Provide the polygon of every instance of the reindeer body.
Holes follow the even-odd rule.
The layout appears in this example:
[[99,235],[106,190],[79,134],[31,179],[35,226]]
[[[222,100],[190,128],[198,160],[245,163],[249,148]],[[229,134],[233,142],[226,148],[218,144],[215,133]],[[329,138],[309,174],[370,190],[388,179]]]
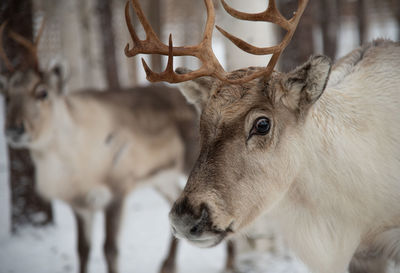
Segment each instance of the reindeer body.
[[[284,148],[298,172],[285,197],[270,213],[278,218],[285,236],[296,252],[316,272],[345,272],[352,256],[356,253],[353,265],[357,267],[358,260],[379,262],[358,272],[384,272],[386,266],[380,261],[387,257],[400,258],[400,168],[400,48],[398,44],[377,40],[374,45],[370,45],[357,49],[341,60],[334,66],[325,91],[311,109],[302,127],[287,133],[291,140],[286,143],[289,147]],[[286,175],[287,170],[281,174]]]
[[[141,185],[153,185],[171,204],[181,191],[178,184],[179,178],[186,175],[193,163],[198,152],[197,125],[197,113],[194,107],[188,104],[178,90],[160,85],[109,92],[82,91],[66,94],[62,92],[60,68],[56,67],[47,72],[37,73],[30,70],[16,73],[8,81],[2,78],[0,87],[7,97],[6,133],[8,143],[16,148],[22,147],[30,149],[36,171],[37,190],[45,199],[52,200],[57,199],[62,200],[71,206],[76,216],[78,236],[78,248],[81,273],[87,272],[87,265],[90,251],[93,215],[97,211],[104,211],[106,237],[104,247],[109,273],[117,273],[118,239],[125,197],[134,189]],[[174,272],[177,240],[172,239],[169,253],[161,269],[163,273]]]
[[[191,150],[187,154],[195,153],[194,139],[184,139],[186,132],[181,131],[193,129],[183,127],[190,124],[191,120],[195,120],[194,112],[174,90],[169,90],[165,87],[158,89],[154,87],[112,93],[88,92],[79,92],[57,98],[54,102],[54,110],[48,139],[32,147],[31,151],[37,171],[38,190],[45,198],[52,199],[57,198],[65,201],[74,206],[95,209],[98,204],[90,204],[90,199],[98,193],[106,199],[124,196],[143,181],[164,170],[174,170],[178,173],[183,173],[185,163],[190,165],[190,159],[185,159],[185,149]],[[104,208],[106,202],[98,208]],[[167,96],[173,96],[166,101]],[[164,98],[155,98],[159,95]]]
[[[289,245],[314,273],[345,273],[349,267],[351,273],[373,273],[386,271],[389,259],[400,260],[400,165],[400,44],[388,41],[378,40],[354,51],[337,62],[332,69],[329,60],[323,56],[317,56],[293,71],[286,74],[277,72],[267,79],[260,79],[241,85],[221,85],[217,80],[210,78],[197,79],[182,86],[182,92],[202,110],[200,125],[201,141],[200,154],[181,197],[177,200],[170,214],[171,223],[175,234],[201,246],[211,246],[218,243],[229,234],[237,232],[250,223],[263,212],[276,221]],[[235,72],[238,78],[255,68]]]

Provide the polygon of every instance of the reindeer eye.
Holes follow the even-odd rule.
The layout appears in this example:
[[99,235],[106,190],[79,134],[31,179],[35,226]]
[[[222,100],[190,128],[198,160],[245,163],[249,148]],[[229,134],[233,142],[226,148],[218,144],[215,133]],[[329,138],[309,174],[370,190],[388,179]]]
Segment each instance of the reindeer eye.
[[39,100],[43,100],[47,98],[48,94],[46,89],[42,88],[38,90],[35,95],[35,98]]
[[267,134],[269,132],[270,128],[270,121],[268,118],[264,117],[260,117],[255,120],[252,131],[252,134],[263,135]]

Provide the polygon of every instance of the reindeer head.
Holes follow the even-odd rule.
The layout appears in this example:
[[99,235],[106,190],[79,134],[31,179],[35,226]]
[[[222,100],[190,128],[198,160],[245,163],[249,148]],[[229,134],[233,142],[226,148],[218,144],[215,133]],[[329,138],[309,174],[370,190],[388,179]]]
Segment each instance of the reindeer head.
[[[268,48],[256,48],[222,30],[223,34],[245,51],[256,54],[273,53],[271,60],[266,68],[257,68],[251,67],[229,73],[223,72],[207,50],[203,48],[206,43],[210,44],[213,12],[211,1],[206,0],[208,15],[205,38],[197,47],[172,47],[171,38],[169,47],[156,43],[146,47],[147,40],[141,41],[134,37],[135,46],[131,51],[127,50],[127,55],[141,53],[157,52],[169,56],[167,70],[157,75],[144,64],[149,80],[160,81],[181,82],[181,90],[188,101],[194,104],[201,113],[200,124],[200,155],[190,175],[184,190],[170,211],[170,220],[173,232],[177,236],[186,239],[199,246],[208,247],[218,244],[226,236],[239,230],[254,220],[261,212],[272,208],[284,197],[300,168],[301,154],[301,143],[295,140],[300,138],[310,110],[323,92],[329,75],[331,64],[327,57],[317,56],[310,58],[305,64],[286,74],[272,71],[279,56],[293,34],[307,1],[299,1],[299,8],[295,16],[289,21],[282,17],[271,0],[266,12],[258,14],[245,14],[234,10],[223,3],[226,10],[235,17],[248,20],[260,20],[277,22],[281,26],[289,31],[279,46]],[[178,68],[175,74],[172,70],[172,55],[189,55],[196,56],[203,61],[203,65],[197,72]],[[147,28],[141,12],[137,12],[143,25]],[[154,35],[151,31],[147,31],[148,39]],[[208,71],[207,66],[213,67]],[[134,3],[135,10],[138,4]]]
[[[23,63],[19,67],[14,68],[6,56],[1,41],[0,46],[0,55],[11,73],[8,77],[0,76],[0,91],[4,96],[6,100],[6,117],[5,130],[7,141],[10,145],[17,148],[20,147],[30,148],[43,142],[48,136],[50,123],[52,118],[53,104],[54,99],[62,93],[63,86],[62,67],[60,64],[54,64],[47,70],[40,70],[36,52],[41,32],[40,30],[38,37],[34,43],[15,33],[10,32],[10,37],[27,49],[29,54],[26,59],[27,63]],[[2,38],[5,24],[2,24],[0,32]]]
[[[182,84],[181,89],[190,102],[194,102],[201,111],[200,127],[201,145],[200,155],[190,175],[186,186],[181,196],[176,202],[170,213],[171,224],[175,233],[200,245],[207,246],[215,245],[227,235],[240,229],[248,224],[262,212],[271,208],[285,195],[299,170],[299,162],[301,158],[301,144],[295,140],[301,138],[302,129],[308,113],[314,102],[321,96],[328,78],[330,67],[330,60],[323,56],[315,56],[298,68],[287,74],[275,72],[267,79],[259,78],[240,85],[221,85],[220,81],[210,77],[197,79]],[[249,68],[244,70],[233,72],[231,76],[240,79],[258,68]]]

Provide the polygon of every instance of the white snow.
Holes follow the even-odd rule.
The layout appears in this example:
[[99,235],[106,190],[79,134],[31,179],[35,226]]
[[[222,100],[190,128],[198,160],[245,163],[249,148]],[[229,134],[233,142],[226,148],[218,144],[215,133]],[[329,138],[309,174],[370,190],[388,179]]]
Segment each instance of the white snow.
[[[77,272],[77,255],[75,251],[75,222],[71,211],[68,206],[56,200],[53,204],[55,211],[55,225],[44,228],[34,228],[30,227],[20,230],[17,235],[0,239],[0,273],[58,273]],[[149,273],[158,271],[166,253],[170,238],[168,220],[168,214],[169,208],[166,202],[156,192],[149,188],[143,188],[132,193],[128,198],[125,211],[125,219],[120,238],[120,266],[121,272]],[[225,244],[209,249],[201,249],[182,242],[179,247],[178,254],[178,272],[193,273],[212,273],[222,272],[225,264]],[[287,256],[279,257],[264,253],[247,253],[239,258],[238,267],[241,272],[256,273],[307,273],[306,268],[302,264]],[[101,252],[104,233],[102,227],[103,216],[99,213],[96,217],[92,250],[89,267],[89,273],[106,273],[105,262]]]

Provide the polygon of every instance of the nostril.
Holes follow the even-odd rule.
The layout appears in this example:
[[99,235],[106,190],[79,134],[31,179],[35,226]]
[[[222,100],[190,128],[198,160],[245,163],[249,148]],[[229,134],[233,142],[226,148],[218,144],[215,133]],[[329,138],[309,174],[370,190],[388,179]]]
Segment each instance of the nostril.
[[186,197],[181,200],[175,203],[169,215],[171,226],[171,230],[173,234],[177,237],[188,238],[200,237],[204,232],[211,230],[210,212],[207,205],[203,203],[198,207],[193,206],[189,201],[187,197]]
[[200,225],[198,224],[196,225],[190,229],[190,234],[193,235],[199,235],[200,231],[199,233],[200,229]]
[[207,208],[203,207],[201,216],[197,222],[190,230],[190,234],[193,235],[200,235],[204,230],[206,226],[209,222],[209,214]]

